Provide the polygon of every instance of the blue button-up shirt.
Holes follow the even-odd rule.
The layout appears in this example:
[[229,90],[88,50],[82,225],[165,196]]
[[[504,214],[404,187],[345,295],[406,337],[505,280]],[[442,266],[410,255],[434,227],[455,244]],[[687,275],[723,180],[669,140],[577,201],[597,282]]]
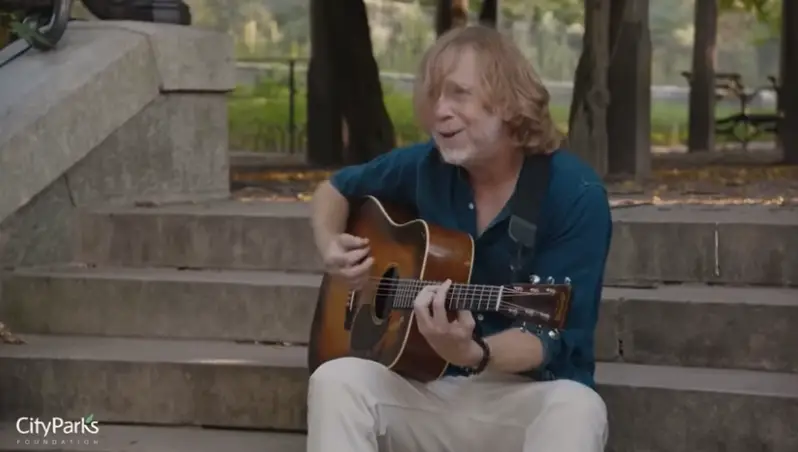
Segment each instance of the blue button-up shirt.
[[[572,299],[564,330],[552,337],[544,331],[536,333],[543,343],[544,359],[540,367],[529,374],[538,379],[571,379],[593,387],[595,366],[594,341],[605,264],[610,244],[612,227],[608,196],[600,178],[589,166],[573,154],[560,150],[552,155],[549,187],[541,207],[535,254],[524,259],[521,271],[512,271],[510,267],[516,263],[518,246],[508,234],[510,213],[507,205],[488,228],[478,235],[473,191],[461,168],[443,162],[436,148],[429,142],[391,151],[367,163],[341,169],[331,177],[331,184],[344,196],[352,198],[370,195],[387,202],[403,204],[416,209],[419,218],[446,228],[465,232],[476,238],[471,283],[498,285],[528,281],[528,276],[552,277],[561,284],[567,276],[572,282]],[[485,314],[477,326],[485,336],[511,328],[512,320],[499,314]],[[462,373],[461,369],[450,367],[450,373]]]

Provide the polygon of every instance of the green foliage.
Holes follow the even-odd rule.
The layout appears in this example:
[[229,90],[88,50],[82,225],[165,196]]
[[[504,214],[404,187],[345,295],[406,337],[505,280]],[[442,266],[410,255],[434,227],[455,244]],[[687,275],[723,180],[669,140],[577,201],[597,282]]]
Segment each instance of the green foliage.
[[[227,31],[235,40],[237,57],[254,59],[282,55],[306,57],[310,55],[308,2],[292,0],[238,0],[232,3],[227,0],[186,0],[191,7],[196,25]],[[581,49],[580,31],[582,27],[584,9],[583,0],[499,0],[503,29],[512,36],[543,78],[550,80],[568,80],[572,78]],[[748,84],[762,83],[777,70],[778,52],[773,50],[773,38],[777,36],[780,0],[720,0],[726,13],[720,18],[717,48],[719,70],[740,72]],[[414,73],[420,55],[434,40],[433,15],[437,0],[369,1],[369,12],[375,58],[382,71]],[[655,84],[686,85],[680,73],[690,68],[692,51],[694,0],[649,0],[653,49],[652,76]],[[482,0],[468,0],[472,17],[478,13]],[[752,18],[768,20],[756,25]]]
[[12,40],[11,31],[11,22],[12,16],[9,14],[0,11],[0,49],[4,47]]
[[31,44],[36,43],[50,47],[53,45],[42,34],[31,25],[23,22],[19,13],[0,12],[0,49],[15,39],[23,39]]
[[719,6],[722,12],[743,12],[753,14],[759,23],[765,25],[772,36],[777,36],[780,29],[781,21],[782,0],[720,0]]
[[11,30],[17,37],[26,41],[31,44],[38,43],[48,47],[54,46],[51,42],[30,25],[20,22],[15,22],[11,21]]
[[[230,150],[273,151],[286,148],[290,101],[289,92],[284,83],[266,80],[253,87],[239,87],[228,102]],[[686,104],[668,102],[655,102],[652,106],[652,145],[657,146],[673,146],[687,143],[688,116]],[[428,139],[425,133],[419,129],[413,115],[412,101],[410,95],[386,88],[384,99],[385,104],[394,125],[398,145],[400,146]],[[302,90],[295,95],[295,125],[303,132],[306,115],[306,93]],[[552,116],[562,131],[566,132],[569,106],[563,103],[550,105]],[[737,112],[734,107],[719,106],[716,113],[720,118]],[[718,140],[722,142],[725,138],[719,135]]]

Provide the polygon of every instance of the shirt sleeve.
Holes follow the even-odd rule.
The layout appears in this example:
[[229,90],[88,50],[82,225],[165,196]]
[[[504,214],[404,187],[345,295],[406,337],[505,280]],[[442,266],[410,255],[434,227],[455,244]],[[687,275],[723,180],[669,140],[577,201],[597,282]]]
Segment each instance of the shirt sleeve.
[[332,175],[329,182],[344,196],[351,199],[366,196],[374,196],[384,201],[415,206],[416,200],[418,173],[419,166],[423,158],[429,151],[425,145],[416,145],[409,147],[396,149],[381,155],[366,163],[343,168]]
[[563,231],[544,247],[535,261],[535,274],[544,278],[553,277],[558,284],[570,277],[572,288],[571,302],[564,329],[557,334],[545,329],[539,329],[535,333],[542,341],[544,352],[544,360],[537,370],[566,370],[570,365],[589,364],[594,361],[593,343],[601,297],[604,272],[612,235],[612,224],[610,208],[606,190],[599,183],[586,185],[567,215]]

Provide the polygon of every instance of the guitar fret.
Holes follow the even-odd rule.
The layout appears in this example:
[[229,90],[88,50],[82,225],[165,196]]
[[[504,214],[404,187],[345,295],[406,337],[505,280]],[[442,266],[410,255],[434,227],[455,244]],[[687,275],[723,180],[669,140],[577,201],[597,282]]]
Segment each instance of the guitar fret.
[[[501,311],[505,287],[481,284],[453,283],[450,288],[447,295],[446,306],[447,310],[468,310],[476,312],[495,311]],[[398,309],[412,309],[415,299],[423,288],[429,285],[439,283],[427,281],[397,278],[377,284],[377,292],[382,296],[392,296],[392,307]]]
[[406,281],[400,281],[397,287],[397,294],[399,301],[400,307],[406,307],[408,294],[410,290]]
[[498,312],[500,311],[504,286],[500,286],[497,292],[496,301],[495,311]]

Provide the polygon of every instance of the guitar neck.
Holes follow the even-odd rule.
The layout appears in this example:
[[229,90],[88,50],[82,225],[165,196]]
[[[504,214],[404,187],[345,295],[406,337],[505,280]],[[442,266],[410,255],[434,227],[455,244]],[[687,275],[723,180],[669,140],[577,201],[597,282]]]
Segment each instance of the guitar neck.
[[[503,293],[504,287],[502,286],[456,283],[452,283],[446,295],[446,310],[465,310],[476,312],[498,311]],[[441,284],[441,282],[416,280],[395,280],[393,291],[393,308],[398,309],[412,309],[414,300],[422,289],[427,286]]]

